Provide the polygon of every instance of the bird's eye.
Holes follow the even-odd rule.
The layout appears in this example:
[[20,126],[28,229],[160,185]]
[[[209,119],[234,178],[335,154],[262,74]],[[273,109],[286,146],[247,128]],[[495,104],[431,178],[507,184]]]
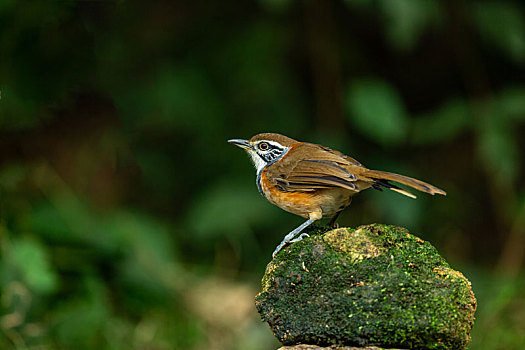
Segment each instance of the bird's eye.
[[269,144],[266,142],[261,142],[258,146],[260,150],[265,151],[269,149]]

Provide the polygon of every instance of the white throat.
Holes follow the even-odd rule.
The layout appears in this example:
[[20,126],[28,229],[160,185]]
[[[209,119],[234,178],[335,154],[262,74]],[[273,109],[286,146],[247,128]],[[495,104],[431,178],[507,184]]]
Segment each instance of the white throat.
[[256,169],[257,174],[259,174],[267,164],[256,152],[255,152],[252,151],[248,152],[253,162]]

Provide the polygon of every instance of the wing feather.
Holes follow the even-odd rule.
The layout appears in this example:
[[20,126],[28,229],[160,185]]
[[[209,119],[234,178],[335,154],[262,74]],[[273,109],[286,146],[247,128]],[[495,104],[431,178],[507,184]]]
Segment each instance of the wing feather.
[[300,158],[294,162],[289,160],[280,167],[276,168],[282,171],[279,175],[274,177],[274,181],[279,188],[284,191],[304,191],[302,192],[314,191],[318,189],[339,187],[358,192],[359,190],[356,183],[357,179],[356,175],[347,169],[359,163],[351,158],[345,156],[341,153],[333,151],[327,148],[309,144],[301,144],[302,149],[294,150],[297,152],[303,152],[308,156],[303,159]]
[[284,157],[265,170],[270,180],[280,190],[286,192],[311,192],[319,189],[336,188],[343,188],[356,192],[371,187],[381,190],[383,187],[410,197],[415,198],[413,194],[389,182],[393,181],[427,193],[445,195],[446,192],[434,186],[419,180],[398,174],[367,169],[356,160],[339,152],[323,146],[307,143],[299,143],[292,146],[289,151],[294,153]]

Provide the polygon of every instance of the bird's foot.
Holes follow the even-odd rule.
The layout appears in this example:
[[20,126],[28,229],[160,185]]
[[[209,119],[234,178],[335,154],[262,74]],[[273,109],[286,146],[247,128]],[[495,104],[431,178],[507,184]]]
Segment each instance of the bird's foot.
[[288,242],[293,243],[300,241],[305,238],[310,237],[310,235],[306,233],[302,233],[300,236]]
[[277,254],[288,242],[284,241],[282,241],[276,248],[272,254],[272,258],[276,258],[275,257]]
[[292,231],[286,235],[282,241],[276,248],[272,254],[273,259],[276,255],[286,244],[300,241],[301,240],[306,237],[309,237],[309,235],[305,233],[302,234],[296,238],[293,238],[308,226],[314,222],[313,218],[308,220]]
[[276,255],[286,244],[290,243],[293,243],[298,242],[305,238],[310,237],[310,235],[306,233],[302,233],[301,235],[294,239],[287,240],[283,240],[276,248],[272,254],[272,256],[274,259]]

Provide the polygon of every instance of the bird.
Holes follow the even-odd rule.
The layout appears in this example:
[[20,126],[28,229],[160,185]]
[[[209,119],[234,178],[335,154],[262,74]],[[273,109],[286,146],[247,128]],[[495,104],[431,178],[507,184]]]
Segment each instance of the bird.
[[392,183],[395,182],[432,195],[437,194],[446,195],[445,191],[428,183],[406,176],[389,172],[368,169],[355,159],[331,148],[317,144],[298,141],[278,133],[260,133],[248,139],[231,139],[227,141],[245,150],[253,161],[256,171],[256,182],[258,190],[268,201],[284,210],[305,218],[306,221],[286,235],[282,241],[274,250],[272,258],[287,244],[299,241],[310,235],[301,232],[314,222],[323,218],[332,218],[328,224],[333,225],[341,212],[350,205],[353,196],[361,191],[370,188],[381,190],[385,188],[415,199],[414,194]]

